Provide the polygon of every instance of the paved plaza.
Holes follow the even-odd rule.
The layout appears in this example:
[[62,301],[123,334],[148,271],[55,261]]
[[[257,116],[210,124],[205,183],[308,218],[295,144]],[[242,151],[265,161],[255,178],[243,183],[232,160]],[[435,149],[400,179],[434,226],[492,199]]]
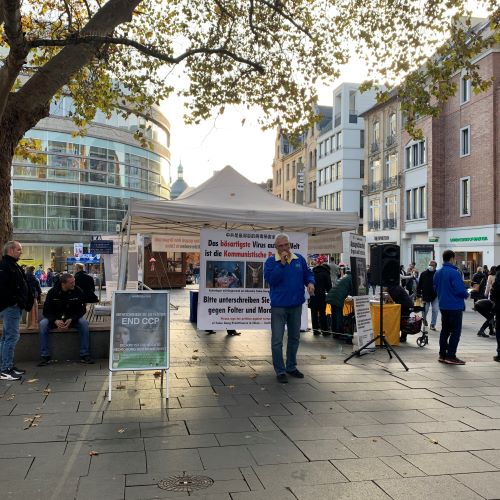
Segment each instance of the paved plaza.
[[414,336],[397,350],[411,369],[407,372],[383,350],[343,363],[353,347],[339,341],[304,333],[299,351],[299,367],[305,374],[304,380],[291,379],[289,384],[277,384],[271,363],[269,331],[244,331],[240,337],[229,337],[222,331],[212,336],[197,331],[189,321],[189,290],[172,291],[172,303],[180,308],[171,311],[171,349],[170,398],[167,403],[160,393],[160,379],[151,372],[120,372],[113,377],[113,401],[107,401],[108,378],[107,359],[90,366],[61,360],[57,364],[40,368],[33,363],[22,365],[29,370],[21,383],[0,382],[0,469],[1,499],[106,499],[201,498],[214,500],[431,499],[500,499],[500,364],[492,361],[496,346],[494,338],[476,337],[481,318],[469,308],[464,317],[464,329],[458,355],[467,361],[466,367],[438,364],[438,333],[431,332],[429,346],[418,348]]

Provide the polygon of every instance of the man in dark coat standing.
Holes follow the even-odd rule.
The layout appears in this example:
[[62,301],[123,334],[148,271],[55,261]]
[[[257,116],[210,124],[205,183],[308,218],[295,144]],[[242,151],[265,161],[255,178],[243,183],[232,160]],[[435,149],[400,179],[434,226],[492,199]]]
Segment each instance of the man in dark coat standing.
[[437,266],[437,261],[431,260],[426,270],[421,273],[417,288],[417,296],[422,297],[424,304],[424,312],[423,317],[424,323],[427,327],[427,314],[430,308],[432,308],[430,328],[431,330],[436,331],[436,326],[439,308],[439,301],[436,293],[434,289],[433,281]]
[[313,274],[316,282],[315,287],[315,294],[309,298],[309,307],[311,310],[311,317],[313,332],[314,335],[322,334],[326,336],[332,334],[328,329],[326,314],[326,293],[331,289],[332,285],[330,271],[330,267],[328,263],[323,263],[313,268]]
[[98,302],[98,298],[95,294],[95,286],[94,279],[90,275],[85,272],[83,264],[77,263],[75,266],[75,273],[74,277],[76,286],[80,288],[83,291],[85,303],[94,303]]
[[17,241],[8,241],[4,247],[4,254],[0,264],[0,317],[3,321],[3,334],[0,340],[0,359],[1,363],[0,380],[20,380],[25,371],[14,366],[14,358],[15,348],[20,336],[19,328],[23,310],[30,311],[33,305],[33,298],[24,272],[17,262],[22,254],[22,245]]

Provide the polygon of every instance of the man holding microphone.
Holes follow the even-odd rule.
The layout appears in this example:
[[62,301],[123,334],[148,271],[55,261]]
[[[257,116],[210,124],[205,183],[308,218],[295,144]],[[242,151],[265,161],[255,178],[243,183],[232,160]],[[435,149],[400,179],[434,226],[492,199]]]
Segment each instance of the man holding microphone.
[[[300,339],[300,330],[302,306],[305,301],[304,286],[310,295],[314,295],[314,277],[303,256],[291,251],[289,239],[286,234],[281,233],[276,236],[275,241],[276,254],[266,260],[264,270],[264,278],[270,287],[271,317],[271,343],[273,364],[279,383],[288,383],[287,374],[297,378],[305,377],[296,367],[296,356]],[[283,340],[285,325],[287,326],[287,353],[285,366],[283,355]]]

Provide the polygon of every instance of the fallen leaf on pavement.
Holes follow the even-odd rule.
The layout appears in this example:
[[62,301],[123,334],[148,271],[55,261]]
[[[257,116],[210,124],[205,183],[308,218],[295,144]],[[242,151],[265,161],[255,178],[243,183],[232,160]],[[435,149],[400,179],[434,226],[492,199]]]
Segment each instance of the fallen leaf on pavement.
[[322,359],[326,359],[328,358],[324,355],[321,355],[320,358]]
[[157,378],[159,378],[161,375],[161,371],[155,371],[154,373],[154,377]]
[[121,390],[125,389],[127,387],[124,385],[118,385],[117,384],[116,389]]
[[229,387],[228,385],[229,389],[233,389],[237,386],[233,385],[229,385]]
[[92,456],[96,456],[100,454],[96,451],[92,450],[90,452],[89,450],[89,455]]
[[27,380],[27,383],[34,383],[38,381],[40,379],[35,378],[33,379]]
[[193,360],[197,360],[200,358],[198,356],[194,355],[192,357]]
[[15,394],[11,394],[7,399],[9,401],[14,399],[15,398]]
[[120,428],[119,430],[118,428],[118,433],[124,433],[126,429],[124,428]]
[[255,374],[251,374],[250,377],[250,378],[255,379],[257,376],[257,374],[253,373]]
[[44,389],[43,393],[44,395],[48,395],[53,391],[49,388],[45,389]]

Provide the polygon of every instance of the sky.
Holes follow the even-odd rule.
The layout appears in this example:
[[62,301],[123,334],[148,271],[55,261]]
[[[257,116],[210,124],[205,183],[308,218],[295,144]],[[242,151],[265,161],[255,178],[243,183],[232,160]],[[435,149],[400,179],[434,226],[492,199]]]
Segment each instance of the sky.
[[[214,172],[230,165],[243,175],[253,182],[263,182],[272,177],[272,163],[274,155],[274,144],[277,130],[262,131],[257,123],[259,113],[257,109],[249,111],[242,107],[231,107],[227,106],[223,115],[204,122],[198,125],[185,125],[183,121],[183,103],[178,97],[172,97],[161,107],[171,125],[171,179],[173,183],[177,178],[177,168],[181,161],[185,180],[190,187],[198,186],[212,176]],[[319,87],[319,105],[333,105],[333,89],[345,81],[361,83],[366,76],[366,68],[359,60],[354,60],[343,68],[342,75],[332,87]]]

